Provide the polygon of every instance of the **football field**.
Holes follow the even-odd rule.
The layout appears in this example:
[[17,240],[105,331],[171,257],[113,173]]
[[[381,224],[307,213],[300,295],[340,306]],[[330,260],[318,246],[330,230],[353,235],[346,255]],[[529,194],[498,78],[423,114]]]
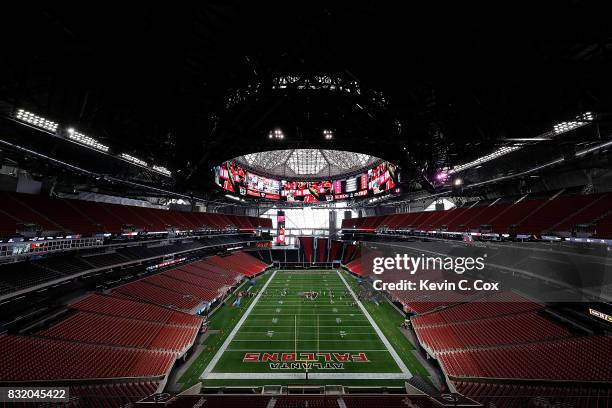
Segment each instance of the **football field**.
[[204,380],[243,380],[304,379],[335,379],[339,380],[362,379],[407,379],[411,377],[411,373],[358,298],[358,287],[349,284],[350,276],[344,272],[332,270],[304,271],[276,270],[262,286],[256,285],[250,289],[257,294],[208,364],[200,378]]

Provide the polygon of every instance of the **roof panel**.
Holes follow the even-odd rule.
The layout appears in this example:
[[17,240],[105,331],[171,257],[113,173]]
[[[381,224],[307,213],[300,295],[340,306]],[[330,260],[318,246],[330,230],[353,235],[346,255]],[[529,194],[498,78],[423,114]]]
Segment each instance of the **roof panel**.
[[340,175],[351,173],[367,168],[382,159],[366,154],[326,149],[290,149],[259,152],[237,157],[236,161],[244,164],[255,172],[282,177],[311,177],[315,178],[328,177],[336,177]]

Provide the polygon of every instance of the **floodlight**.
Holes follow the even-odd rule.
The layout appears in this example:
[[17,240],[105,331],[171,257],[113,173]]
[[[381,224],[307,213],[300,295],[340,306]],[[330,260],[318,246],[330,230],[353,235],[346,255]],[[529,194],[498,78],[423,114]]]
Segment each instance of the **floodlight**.
[[34,114],[34,113],[27,111],[23,109],[18,109],[15,115],[15,119],[21,122],[27,123],[35,127],[55,133],[58,127],[58,124],[45,118]]
[[456,166],[447,173],[451,174],[456,173],[467,169],[473,167],[478,166],[484,163],[508,154],[513,152],[522,148],[522,146],[504,146],[491,153],[464,164]]
[[268,135],[270,139],[284,139],[284,133],[279,129],[273,129],[275,130],[271,130]]
[[141,166],[145,166],[146,167],[148,165],[147,162],[125,153],[121,153],[120,156],[122,158],[128,161]]
[[582,114],[577,116],[576,116],[575,120],[561,122],[554,125],[553,128],[554,133],[558,135],[586,125],[595,118],[592,112],[586,112]]
[[166,167],[154,165],[152,166],[153,170],[154,170],[169,177],[171,176],[171,171],[166,168]]
[[109,148],[108,146],[102,144],[95,139],[85,135],[77,131],[73,128],[67,128],[67,134],[69,139],[90,148],[104,152],[108,152]]

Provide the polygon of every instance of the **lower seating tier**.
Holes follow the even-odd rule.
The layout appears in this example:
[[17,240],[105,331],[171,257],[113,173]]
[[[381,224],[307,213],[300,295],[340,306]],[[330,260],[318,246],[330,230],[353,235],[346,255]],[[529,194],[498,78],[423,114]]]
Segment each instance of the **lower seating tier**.
[[78,407],[107,408],[125,406],[125,407],[132,406],[135,402],[155,393],[158,386],[157,382],[144,381],[144,382],[113,383],[111,384],[96,384],[70,387],[69,391],[70,401],[69,407]]
[[99,314],[162,323],[169,325],[173,325],[189,327],[199,327],[202,318],[152,304],[142,302],[116,298],[112,296],[100,294],[92,294],[69,305],[70,308]]
[[589,408],[596,407],[609,407],[612,400],[612,386],[599,386],[560,385],[501,384],[493,383],[458,382],[454,384],[458,392],[471,398],[488,407],[507,408],[517,408],[542,406],[555,407]]
[[483,378],[550,380],[595,382],[612,382],[612,357],[608,351],[612,349],[612,336],[589,336],[534,343],[492,348],[442,352],[438,354],[438,359],[443,370],[451,377],[458,379]]
[[413,326],[421,343],[434,353],[451,350],[487,347],[569,337],[571,333],[561,326],[534,312],[530,312],[522,314],[473,321],[428,327]]
[[178,352],[182,352],[192,345],[198,332],[199,327],[184,327],[168,325],[161,323],[150,322],[82,312],[78,312],[69,318],[65,319],[49,328],[38,333],[39,336],[91,343],[140,348],[151,349],[160,349]]
[[176,357],[176,353],[161,351],[138,350],[86,344],[60,340],[42,339],[44,338],[3,335],[0,339],[0,381],[26,381],[72,379],[112,378],[121,377],[151,377],[164,375],[170,368]]

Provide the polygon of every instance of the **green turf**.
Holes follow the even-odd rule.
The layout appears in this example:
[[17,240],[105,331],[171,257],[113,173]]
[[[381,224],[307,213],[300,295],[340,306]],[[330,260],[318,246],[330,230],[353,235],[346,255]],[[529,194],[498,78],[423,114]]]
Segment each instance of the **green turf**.
[[[204,348],[193,363],[184,373],[179,380],[183,389],[187,388],[198,382],[201,374],[210,360],[227,337],[232,329],[246,310],[252,299],[248,298],[242,302],[239,308],[233,307],[232,305],[236,297],[234,293],[212,316],[209,321],[209,330],[219,332],[209,334],[203,344]],[[272,274],[267,273],[257,278],[257,285],[262,287]],[[235,293],[244,289],[248,283],[244,283]]]
[[[235,373],[296,372],[279,368],[272,370],[269,362],[244,362],[245,353],[289,353],[348,353],[352,355],[363,351],[368,357],[368,362],[344,362],[342,369],[332,372],[351,373],[397,373],[401,371],[364,315],[347,292],[346,287],[335,271],[283,271],[278,272],[267,288],[266,294],[261,297],[236,335],[213,369],[213,373]],[[240,308],[232,307],[233,298],[211,318],[210,328],[221,332],[209,336],[205,343],[205,348],[180,379],[184,389],[199,381],[200,376],[227,336],[244,313],[252,299],[244,300]],[[398,329],[404,318],[386,301],[379,305],[365,300],[363,304],[411,372],[415,375],[427,376],[427,372],[411,353],[412,346]],[[222,380],[204,380],[205,385],[223,385],[306,384],[301,380],[277,379],[270,380],[237,378]],[[307,384],[378,385],[400,385],[402,380],[366,380],[356,379],[320,380],[314,381],[310,379]],[[342,272],[345,279],[357,294],[360,290],[354,278],[347,273]],[[302,293],[306,291],[316,291],[321,294],[316,300],[304,299]],[[261,288],[273,272],[269,272],[258,279],[256,288]],[[334,298],[330,298],[330,291],[334,292]],[[285,288],[289,293],[281,295]]]
[[[400,327],[405,318],[393,305],[386,301],[376,303],[372,301],[363,301],[362,303],[386,337],[413,375],[418,375],[427,378],[429,375],[427,371],[412,353],[415,348],[412,344],[401,331]],[[357,294],[359,286],[356,279],[351,278],[349,283]]]
[[333,385],[379,387],[399,387],[404,386],[405,382],[404,380],[374,380],[370,379],[362,380],[355,379],[351,380],[347,379],[339,380],[328,380],[316,382],[311,379],[309,380],[225,380],[216,380],[212,379],[210,380],[202,381],[202,385],[211,387],[218,386],[255,386],[274,385],[297,386],[308,386]]
[[[213,371],[226,373],[263,372],[295,372],[294,368],[272,370],[269,362],[247,362],[243,360],[246,353],[295,353],[299,356],[303,353],[319,353],[330,352],[355,354],[365,351],[369,362],[344,362],[342,373],[366,372],[375,373],[401,372],[399,368],[357,305],[353,304],[353,299],[347,292],[347,288],[335,271],[279,271],[275,276],[220,360]],[[316,300],[305,299],[303,293],[307,291],[315,291],[321,294]],[[288,290],[287,295],[283,295],[284,290]]]

